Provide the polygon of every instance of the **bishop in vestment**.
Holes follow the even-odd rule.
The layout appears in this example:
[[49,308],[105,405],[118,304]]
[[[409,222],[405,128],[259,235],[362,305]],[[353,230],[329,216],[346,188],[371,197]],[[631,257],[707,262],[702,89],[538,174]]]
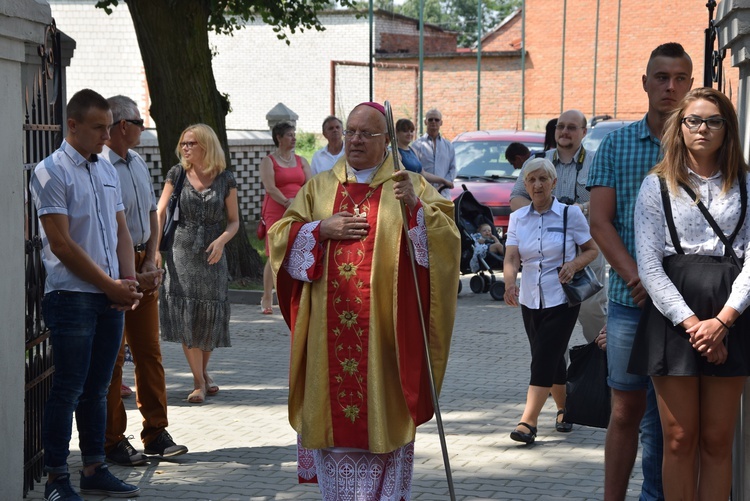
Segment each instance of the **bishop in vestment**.
[[[416,291],[420,293],[436,387],[439,392],[445,372],[455,314],[459,271],[460,236],[453,220],[453,203],[440,195],[422,176],[403,170],[395,173],[382,105],[364,102],[350,113],[345,130],[345,156],[330,170],[313,177],[300,191],[283,217],[269,230],[271,263],[275,274],[280,308],[291,330],[289,420],[298,435],[298,471],[301,482],[318,482],[325,500],[408,500],[410,496],[415,427],[431,419],[433,412]],[[409,240],[413,243],[417,272],[415,281],[403,227],[402,202],[406,208]]]

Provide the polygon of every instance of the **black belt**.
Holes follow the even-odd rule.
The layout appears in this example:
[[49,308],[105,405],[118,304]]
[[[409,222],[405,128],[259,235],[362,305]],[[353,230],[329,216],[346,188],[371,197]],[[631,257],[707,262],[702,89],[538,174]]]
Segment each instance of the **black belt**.
[[141,252],[146,250],[146,244],[139,244],[134,246],[134,251],[137,252]]

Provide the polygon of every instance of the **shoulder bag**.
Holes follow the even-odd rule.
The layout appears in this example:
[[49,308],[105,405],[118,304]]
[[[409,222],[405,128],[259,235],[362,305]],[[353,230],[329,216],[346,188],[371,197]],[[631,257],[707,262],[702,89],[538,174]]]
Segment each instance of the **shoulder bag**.
[[[564,292],[568,300],[568,306],[572,307],[577,305],[589,298],[601,290],[604,286],[598,280],[590,265],[583,268],[584,269],[577,271],[569,282],[561,284]],[[569,206],[565,206],[563,220],[563,264],[565,264],[566,248],[567,216]],[[557,270],[560,272],[561,267]]]
[[180,166],[180,172],[176,181],[174,188],[167,205],[166,214],[166,218],[159,247],[161,252],[170,251],[174,240],[174,235],[179,219],[179,201],[186,174],[185,169]]

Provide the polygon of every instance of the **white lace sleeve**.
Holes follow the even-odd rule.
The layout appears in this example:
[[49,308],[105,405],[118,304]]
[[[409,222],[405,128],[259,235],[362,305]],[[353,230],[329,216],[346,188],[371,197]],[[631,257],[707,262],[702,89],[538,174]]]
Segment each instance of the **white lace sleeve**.
[[429,268],[428,243],[426,225],[425,227],[424,212],[423,207],[419,207],[417,214],[417,225],[409,229],[408,234],[414,246],[416,262],[425,268]]
[[315,264],[315,259],[312,251],[318,243],[313,234],[313,232],[321,222],[315,221],[303,225],[297,235],[288,254],[283,264],[284,268],[290,275],[294,279],[307,282],[311,282],[308,272]]

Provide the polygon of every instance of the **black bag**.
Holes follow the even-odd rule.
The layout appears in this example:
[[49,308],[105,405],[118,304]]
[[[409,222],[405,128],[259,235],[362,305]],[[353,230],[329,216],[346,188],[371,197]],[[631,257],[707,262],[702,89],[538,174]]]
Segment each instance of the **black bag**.
[[166,218],[159,247],[159,251],[170,251],[173,243],[174,235],[179,219],[179,201],[186,174],[185,168],[180,167],[180,171],[173,191],[168,202],[166,210]]
[[564,418],[565,422],[601,428],[607,428],[610,416],[611,405],[610,400],[610,389],[607,384],[607,362],[606,353],[600,349],[595,341],[584,345],[575,346],[569,349],[570,363],[567,372],[567,378],[566,389],[567,393]]
[[[572,278],[569,282],[561,284],[564,292],[568,300],[568,306],[572,307],[577,305],[596,294],[603,288],[603,284],[598,281],[598,279],[589,265],[574,274]],[[563,233],[563,265],[565,262],[565,253],[568,205],[564,210]],[[557,268],[559,273],[561,268]]]

